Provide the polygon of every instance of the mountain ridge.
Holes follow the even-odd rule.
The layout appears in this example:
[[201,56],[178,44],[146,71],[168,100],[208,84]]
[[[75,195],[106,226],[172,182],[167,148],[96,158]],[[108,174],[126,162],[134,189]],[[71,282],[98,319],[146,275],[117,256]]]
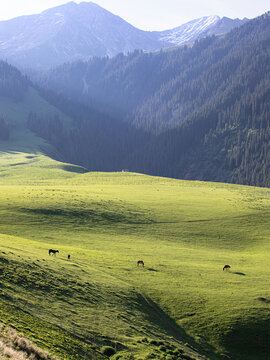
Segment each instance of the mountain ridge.
[[267,141],[269,137],[269,122],[266,116],[269,112],[268,91],[269,78],[267,70],[269,66],[269,35],[270,18],[267,14],[246,23],[223,37],[209,37],[198,41],[191,47],[181,47],[172,51],[153,53],[145,53],[137,51],[127,56],[119,55],[114,58],[93,59],[88,62],[80,62],[66,65],[46,74],[40,81],[40,85],[87,105],[94,105],[140,129],[154,135],[144,147],[138,148],[131,158],[127,168],[140,172],[169,177],[238,183],[261,186],[268,186],[269,182]]
[[[69,1],[69,3],[48,9],[39,14],[18,17],[13,19],[0,22],[0,57],[21,68],[28,69],[31,62],[31,68],[40,69],[49,68],[67,62],[79,60],[87,60],[94,56],[114,56],[120,53],[126,54],[137,49],[145,51],[153,51],[186,43],[208,35],[208,29],[212,34],[221,33],[217,30],[221,19],[215,16],[200,18],[176,28],[162,32],[140,30],[127,22],[123,19],[92,2],[82,2],[78,4]],[[240,25],[239,21],[232,20],[221,30],[225,32],[236,26]]]

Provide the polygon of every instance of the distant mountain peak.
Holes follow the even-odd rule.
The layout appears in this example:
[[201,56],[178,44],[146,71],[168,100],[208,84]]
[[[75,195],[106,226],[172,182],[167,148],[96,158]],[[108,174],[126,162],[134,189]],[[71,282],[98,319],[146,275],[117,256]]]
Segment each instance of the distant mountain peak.
[[39,14],[21,17],[0,22],[0,57],[4,58],[14,65],[25,68],[30,66],[36,69],[44,69],[59,65],[65,62],[70,62],[80,60],[87,60],[94,56],[114,56],[120,53],[128,53],[138,49],[145,51],[154,51],[194,41],[210,34],[223,33],[238,25],[239,21],[235,25],[234,20],[223,21],[216,15],[208,16],[196,19],[171,30],[159,32],[144,31],[136,28],[118,16],[111,13],[93,2],[84,2],[76,3],[72,1],[65,4],[46,10]]
[[43,11],[41,14],[49,14],[57,12],[64,14],[66,14],[72,12],[85,11],[94,10],[101,11],[105,13],[111,13],[97,4],[93,2],[89,2],[83,1],[79,3],[73,2],[75,1],[71,1],[54,7],[53,7]]
[[53,12],[59,12],[59,10],[72,9],[73,9],[78,5],[73,1],[69,1],[71,2],[68,2],[64,4],[59,5],[55,7],[49,8],[41,12],[43,13],[40,14],[45,14]]
[[168,42],[175,45],[179,45],[192,42],[200,38],[209,35],[217,34],[216,35],[230,31],[234,27],[239,25],[248,20],[230,19],[225,17],[221,18],[217,15],[212,15],[199,18],[191,21],[173,29],[164,31],[160,33],[160,40]]

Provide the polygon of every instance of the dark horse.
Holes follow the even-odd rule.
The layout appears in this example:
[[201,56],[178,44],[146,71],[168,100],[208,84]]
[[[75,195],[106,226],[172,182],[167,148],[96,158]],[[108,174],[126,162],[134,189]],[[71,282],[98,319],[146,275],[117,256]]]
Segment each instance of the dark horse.
[[52,255],[57,255],[55,254],[60,252],[58,250],[49,249],[49,255],[54,254]]
[[230,265],[226,265],[223,267],[223,271],[226,269],[230,269],[231,268]]
[[142,265],[144,268],[144,262],[142,260],[138,260],[137,262],[137,266]]

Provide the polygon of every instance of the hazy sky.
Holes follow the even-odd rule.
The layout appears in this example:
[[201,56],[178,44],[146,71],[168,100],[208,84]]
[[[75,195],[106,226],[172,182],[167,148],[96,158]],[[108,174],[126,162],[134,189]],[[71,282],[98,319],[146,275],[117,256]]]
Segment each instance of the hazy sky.
[[[245,17],[252,18],[262,14],[270,10],[270,0],[174,0],[96,0],[95,3],[120,16],[133,25],[144,30],[159,30],[172,28],[196,18],[208,15],[212,15],[227,16],[233,18],[237,17],[241,18]],[[21,15],[37,13],[49,8],[69,2],[67,0],[0,0],[0,21]],[[76,0],[77,4],[82,1]]]

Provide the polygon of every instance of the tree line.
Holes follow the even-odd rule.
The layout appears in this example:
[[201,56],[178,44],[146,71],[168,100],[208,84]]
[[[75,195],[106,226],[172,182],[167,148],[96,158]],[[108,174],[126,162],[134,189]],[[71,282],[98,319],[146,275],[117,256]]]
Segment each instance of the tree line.
[[141,51],[136,51],[128,56],[120,55],[112,59],[106,58],[101,59],[95,58],[88,61],[65,65],[51,72],[44,74],[38,81],[46,88],[50,88],[96,109],[102,109],[116,118],[146,132],[153,134],[144,145],[130,155],[128,168],[156,175],[170,176],[178,178],[210,180],[265,186],[269,186],[269,140],[270,30],[270,18],[268,13],[233,30],[224,37],[209,37],[198,41],[191,47],[186,46],[173,50],[146,54]]
[[[44,74],[35,79],[39,84],[39,92],[41,96],[71,118],[72,122],[68,124],[57,116],[42,116],[29,112],[28,128],[55,146],[63,160],[81,165],[91,170],[100,170],[113,171],[125,168],[135,171],[178,178],[220,181],[262,186],[270,186],[269,170],[270,102],[270,18],[268,13],[243,25],[222,37],[209,37],[198,41],[192,46],[184,46],[174,50],[151,53],[136,51],[126,56],[121,54],[113,58],[94,58],[86,62],[79,62],[68,64]],[[6,96],[10,91],[9,83],[20,83],[17,89],[22,98],[27,88],[28,80],[10,68],[9,76],[4,64],[4,75],[0,76]],[[4,79],[13,78],[10,74],[14,74],[14,81],[9,82]]]

